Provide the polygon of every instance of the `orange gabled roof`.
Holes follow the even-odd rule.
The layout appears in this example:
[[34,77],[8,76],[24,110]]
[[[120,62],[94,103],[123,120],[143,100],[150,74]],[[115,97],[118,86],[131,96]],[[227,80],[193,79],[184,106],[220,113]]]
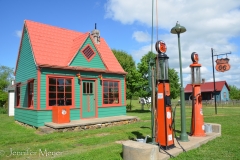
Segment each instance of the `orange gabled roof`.
[[[70,68],[66,66],[68,66],[77,53],[77,52],[82,45],[90,34],[89,32],[83,33],[62,28],[52,26],[36,22],[25,20],[24,25],[28,33],[36,65],[39,66],[62,66],[63,69]],[[92,41],[94,45],[98,51],[101,58],[103,62],[106,67],[106,71],[110,73],[117,73],[126,74],[126,72],[124,71],[114,55],[103,38],[101,38],[100,44],[95,44],[93,40]],[[17,62],[18,64],[18,59]]]
[[100,40],[100,45],[95,45],[100,53],[101,54],[101,58],[104,59],[104,62],[107,68],[112,71],[120,72],[124,71],[122,67],[119,63],[115,56],[109,47],[106,42],[102,37]]
[[42,64],[47,64],[65,66],[67,65],[67,61],[73,44],[73,40],[82,35],[82,33],[74,31],[56,27],[31,21],[27,20],[25,22],[25,26],[28,32],[32,49],[37,65]]

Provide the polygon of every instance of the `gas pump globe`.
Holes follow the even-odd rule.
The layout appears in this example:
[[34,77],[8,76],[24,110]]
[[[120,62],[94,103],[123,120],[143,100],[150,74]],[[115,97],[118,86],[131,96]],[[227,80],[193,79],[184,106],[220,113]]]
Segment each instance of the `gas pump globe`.
[[156,50],[158,53],[158,55],[156,59],[159,62],[156,62],[157,66],[157,71],[158,71],[157,75],[157,79],[158,81],[161,80],[168,80],[168,68],[169,68],[168,64],[168,60],[169,58],[165,53],[167,49],[165,42],[161,41],[158,41],[155,46]]
[[199,57],[198,59],[198,54],[195,52],[193,52],[191,56],[191,58],[193,62],[194,63],[190,65],[191,69],[192,83],[192,85],[200,85],[201,83],[201,74],[200,70],[201,64],[198,63]]

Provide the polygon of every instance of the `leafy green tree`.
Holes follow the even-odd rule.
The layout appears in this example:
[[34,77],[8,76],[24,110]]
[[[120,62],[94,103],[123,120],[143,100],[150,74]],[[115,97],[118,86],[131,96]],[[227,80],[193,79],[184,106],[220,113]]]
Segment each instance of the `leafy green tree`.
[[0,107],[1,107],[6,103],[8,99],[7,88],[13,78],[13,69],[6,66],[4,66],[0,65]]
[[229,85],[230,90],[229,95],[230,95],[230,99],[235,100],[240,100],[240,89],[238,88],[234,85]]
[[180,93],[180,87],[178,73],[177,74],[176,70],[172,69],[169,68],[169,76],[170,86],[170,90],[171,98],[173,99],[177,99],[175,98],[179,97]]
[[138,96],[139,92],[138,93],[139,87],[139,85],[141,76],[137,70],[136,71],[136,66],[134,61],[132,57],[132,56],[125,52],[126,51],[112,49],[113,52],[115,56],[121,65],[124,70],[129,73],[126,76],[126,86],[127,90],[126,93],[127,99],[130,99],[130,109],[129,107],[130,111],[132,106],[131,104],[131,101],[134,96]]
[[139,73],[141,74],[142,80],[140,86],[141,84],[141,88],[139,88],[139,95],[142,97],[148,97],[152,94],[148,92],[147,92],[145,87],[148,86],[148,79],[146,77],[148,76],[148,72],[150,59],[154,60],[155,56],[156,58],[156,54],[154,54],[154,53],[149,51],[149,52],[142,57],[140,61],[141,62],[137,64],[137,68]]
[[[179,78],[177,73],[174,69],[170,69],[169,67],[169,74],[171,98],[174,99],[178,97],[180,93],[180,89]],[[140,62],[137,66],[138,66],[138,70],[141,74],[142,77],[145,77],[143,76],[148,75],[148,69],[150,58],[151,58],[155,61],[156,54],[152,53],[153,52],[148,52],[147,54],[143,56]],[[147,97],[151,95],[149,94],[151,93],[147,92],[143,87],[140,92],[140,96],[143,97]],[[142,83],[142,86],[148,86],[148,80],[145,78]]]

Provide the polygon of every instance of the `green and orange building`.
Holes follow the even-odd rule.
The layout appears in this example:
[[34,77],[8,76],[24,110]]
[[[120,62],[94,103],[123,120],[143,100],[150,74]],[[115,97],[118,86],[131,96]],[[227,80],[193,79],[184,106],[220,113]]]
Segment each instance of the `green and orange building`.
[[[53,118],[54,114],[68,114],[70,120],[80,120],[113,116],[126,115],[126,88],[125,77],[126,73],[119,63],[104,39],[100,37],[99,31],[95,29],[90,33],[83,33],[62,28],[52,26],[36,22],[25,20],[23,28],[21,41],[15,71],[15,120],[37,127],[43,126],[47,122],[59,121]],[[53,113],[53,110],[59,110],[61,107],[66,108],[63,113]]]

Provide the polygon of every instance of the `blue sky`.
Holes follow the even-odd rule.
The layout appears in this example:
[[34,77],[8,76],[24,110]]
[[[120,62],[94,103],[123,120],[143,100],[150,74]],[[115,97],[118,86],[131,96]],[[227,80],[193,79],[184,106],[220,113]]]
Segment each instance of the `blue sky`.
[[[101,37],[105,38],[110,48],[124,50],[133,56],[134,60],[138,63],[143,55],[150,51],[151,47],[151,23],[152,5],[150,0],[91,0],[85,1],[73,0],[69,1],[63,0],[41,0],[37,1],[27,0],[0,0],[0,20],[1,24],[0,35],[0,64],[14,68],[16,62],[20,41],[21,32],[23,27],[23,23],[25,19],[81,32],[88,32],[94,29],[94,23],[97,23],[97,27],[100,31]],[[174,27],[177,21],[182,25],[186,27],[187,31],[181,35],[181,43],[184,84],[190,83],[190,71],[189,66],[191,62],[190,56],[192,52],[198,52],[202,66],[202,77],[208,81],[212,81],[212,71],[211,48],[215,48],[216,54],[221,53],[233,52],[227,57],[230,58],[231,69],[227,72],[222,73],[216,72],[216,80],[225,80],[231,85],[235,85],[240,89],[240,67],[239,63],[240,59],[240,17],[240,1],[234,0],[230,0],[219,3],[218,0],[205,1],[199,0],[192,1],[190,0],[158,0],[158,28],[156,25],[156,0],[154,0],[154,44],[157,40],[162,40],[166,42],[168,48],[167,53],[170,58],[169,61],[170,68],[174,68],[179,73],[179,61],[177,43],[177,36],[170,34],[171,27]]]

